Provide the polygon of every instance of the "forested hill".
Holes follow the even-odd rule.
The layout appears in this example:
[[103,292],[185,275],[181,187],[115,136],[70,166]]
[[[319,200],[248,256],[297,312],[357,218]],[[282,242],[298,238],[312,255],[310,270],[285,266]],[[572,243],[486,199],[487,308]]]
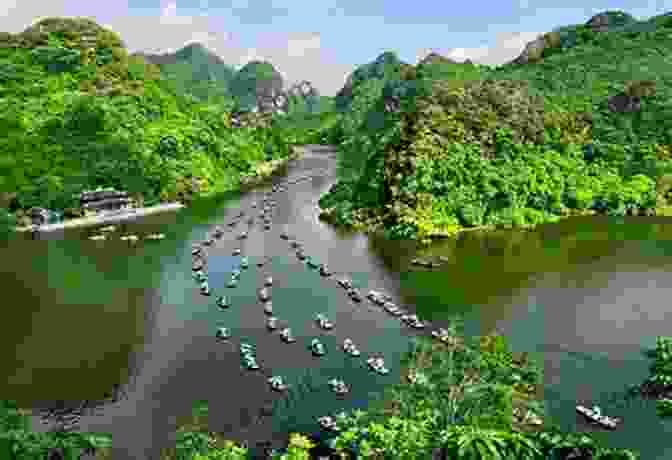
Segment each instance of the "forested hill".
[[356,70],[338,96],[339,120],[322,134],[324,141],[341,145],[341,179],[320,202],[325,216],[340,224],[383,230],[390,236],[428,241],[433,237],[451,235],[466,227],[528,225],[552,221],[571,214],[602,213],[616,215],[669,212],[672,184],[672,18],[670,13],[639,22],[625,12],[610,11],[593,16],[585,24],[561,26],[530,43],[518,59],[497,68],[434,58],[413,66],[402,62],[390,51]]
[[[82,190],[110,186],[129,191],[145,204],[212,194],[237,188],[243,178],[256,174],[263,161],[287,158],[294,134],[274,125],[271,118],[261,115],[238,129],[231,125],[231,111],[235,102],[223,96],[217,103],[199,101],[175,90],[176,80],[161,74],[161,70],[141,57],[129,55],[120,37],[87,18],[46,18],[18,34],[0,33],[0,151],[0,206],[18,215],[33,205],[76,214],[77,196]],[[198,55],[198,48],[191,47],[192,57]],[[225,67],[220,66],[221,75],[226,75]]]
[[177,90],[186,93],[190,93],[201,100],[220,97],[224,98],[230,96],[229,85],[236,72],[233,66],[227,64],[216,54],[210,51],[200,43],[192,43],[173,53],[157,54],[144,53],[140,52],[131,55],[138,56],[159,67],[163,75],[174,81]]
[[278,70],[269,62],[254,60],[245,64],[238,71],[200,43],[192,43],[172,53],[158,54],[136,53],[132,54],[160,67],[162,76],[166,78],[173,87],[173,91],[182,94],[188,94],[202,101],[217,103],[229,101],[235,103],[235,109],[244,111],[257,110],[272,110],[281,109],[286,112],[300,108],[314,113],[326,110],[330,107],[330,101],[324,99],[309,81],[301,81],[293,85],[289,85]]

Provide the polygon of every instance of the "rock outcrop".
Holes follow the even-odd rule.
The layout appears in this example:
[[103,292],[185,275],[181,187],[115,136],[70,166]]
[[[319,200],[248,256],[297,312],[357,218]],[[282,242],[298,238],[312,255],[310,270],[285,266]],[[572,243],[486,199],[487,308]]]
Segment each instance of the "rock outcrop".
[[400,60],[394,52],[385,52],[380,55],[372,62],[358,67],[354,72],[349,75],[345,85],[335,96],[335,101],[337,109],[342,110],[346,110],[352,100],[354,90],[358,85],[367,80],[374,79],[386,80],[397,79],[402,79],[402,76],[412,73],[415,67]]
[[[564,28],[563,34],[576,34],[577,29],[588,27],[594,33],[603,33],[618,29],[635,23],[636,21],[633,17],[625,13],[618,11],[607,11],[593,16],[586,22],[584,26],[574,26]],[[558,31],[553,31],[542,35],[527,44],[521,54],[510,63],[515,64],[522,64],[533,63],[541,61],[546,51],[561,47],[563,42],[561,35]]]
[[443,64],[458,64],[458,62],[446,57],[436,53],[431,52],[424,58],[418,62],[418,65]]

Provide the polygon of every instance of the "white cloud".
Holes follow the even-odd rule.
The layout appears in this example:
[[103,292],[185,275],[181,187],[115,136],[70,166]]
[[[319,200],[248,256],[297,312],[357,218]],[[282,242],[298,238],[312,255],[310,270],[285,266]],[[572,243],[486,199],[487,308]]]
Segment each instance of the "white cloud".
[[307,36],[292,38],[288,39],[286,49],[289,57],[302,57],[310,52],[319,51],[321,43],[319,34],[308,34]]
[[446,49],[444,52],[436,51],[440,54],[459,62],[469,59],[474,63],[494,66],[501,65],[511,61],[520,55],[527,43],[537,38],[542,33],[536,32],[512,32],[499,34],[491,45],[468,48],[463,47]]

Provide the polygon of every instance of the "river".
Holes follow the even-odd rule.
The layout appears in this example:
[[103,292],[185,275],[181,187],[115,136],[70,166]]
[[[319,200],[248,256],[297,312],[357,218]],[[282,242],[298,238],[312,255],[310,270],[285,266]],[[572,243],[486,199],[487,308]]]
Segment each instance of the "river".
[[[449,258],[440,269],[417,269],[409,263],[417,252],[410,242],[393,242],[336,229],[317,220],[317,200],[335,182],[336,154],[332,149],[309,147],[303,157],[290,163],[287,176],[272,179],[276,182],[307,177],[274,194],[277,205],[272,214],[272,228],[265,232],[252,202],[260,203],[270,184],[173,213],[153,215],[121,226],[122,232],[165,233],[166,239],[155,241],[88,240],[89,229],[70,229],[45,235],[34,242],[24,234],[0,246],[0,284],[5,300],[0,332],[3,399],[13,399],[26,408],[55,400],[101,399],[116,384],[123,384],[125,397],[80,420],[82,430],[112,434],[114,459],[157,458],[159,448],[172,444],[177,423],[189,415],[195,401],[208,401],[210,429],[250,444],[271,438],[280,444],[290,431],[317,432],[316,416],[365,406],[399,378],[398,362],[414,332],[367,301],[355,305],[333,279],[347,275],[365,294],[370,288],[387,291],[400,303],[440,328],[455,314],[465,317],[467,334],[484,334],[496,329],[508,336],[515,351],[527,351],[543,360],[545,372],[544,394],[551,417],[567,429],[590,430],[574,413],[575,403],[598,403],[606,414],[626,418],[617,431],[594,433],[609,445],[640,450],[643,459],[672,458],[671,423],[658,420],[652,403],[622,401],[619,391],[646,378],[648,362],[641,351],[672,330],[671,286],[672,234],[661,218],[578,217],[524,232],[511,230],[482,234],[471,232],[433,245],[429,252]],[[251,227],[244,219],[207,250],[209,279],[215,295],[201,296],[191,273],[191,244],[205,238],[215,225],[225,225],[242,210],[256,218]],[[266,275],[273,275],[272,297],[275,316],[291,327],[298,341],[287,345],[266,329],[256,290]],[[362,358],[351,358],[335,348],[350,336],[364,354],[382,353],[391,372],[386,377],[369,373]],[[298,259],[279,234],[287,230],[318,262],[326,262],[335,275],[325,279]],[[242,370],[237,347],[241,340],[255,343],[261,372]],[[236,289],[225,288],[229,273],[241,259],[231,253],[237,247],[251,260]],[[344,400],[331,393],[326,382],[332,377],[343,378],[353,389]],[[265,379],[273,374],[282,375],[292,388],[285,397],[270,390]],[[313,357],[305,347],[310,338],[320,336],[328,349],[324,358]],[[312,319],[317,312],[324,312],[336,325],[332,331],[320,331]],[[232,338],[224,344],[213,336],[218,325],[231,328]],[[214,303],[219,292],[232,298],[232,308],[221,310]],[[250,228],[248,239],[236,240],[241,230]],[[257,260],[271,258],[264,267],[256,267]],[[43,430],[35,417],[34,428]]]

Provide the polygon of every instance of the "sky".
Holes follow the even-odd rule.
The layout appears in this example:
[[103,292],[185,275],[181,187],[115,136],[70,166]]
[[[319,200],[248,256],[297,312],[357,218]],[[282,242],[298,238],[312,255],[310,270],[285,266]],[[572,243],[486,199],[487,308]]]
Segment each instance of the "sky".
[[593,15],[608,10],[622,10],[641,20],[672,10],[672,0],[475,0],[469,1],[423,0],[101,0],[0,0],[0,31],[17,33],[44,17],[87,17],[119,34],[130,52],[140,51],[153,53],[173,51],[193,42],[200,42],[237,68],[253,59],[270,61],[289,84],[307,79],[324,95],[335,95],[355,67],[372,61],[383,51],[395,51],[402,61],[414,64],[432,51],[459,61],[469,58],[478,64],[499,65],[518,57],[527,42],[559,26],[584,23]]

